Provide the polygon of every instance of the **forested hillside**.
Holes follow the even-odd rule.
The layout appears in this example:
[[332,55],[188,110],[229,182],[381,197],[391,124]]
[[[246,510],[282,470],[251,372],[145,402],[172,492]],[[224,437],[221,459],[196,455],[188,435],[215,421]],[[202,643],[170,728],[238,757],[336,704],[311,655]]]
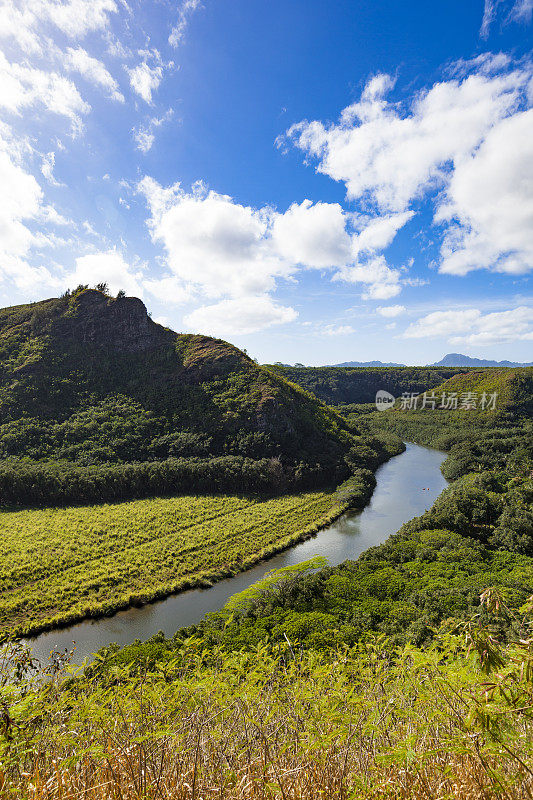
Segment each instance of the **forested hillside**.
[[0,495],[4,503],[91,501],[202,487],[239,491],[333,484],[347,477],[350,471],[343,459],[354,442],[346,421],[306,391],[262,367],[229,343],[199,335],[177,334],[151,321],[140,299],[108,296],[104,286],[97,290],[80,287],[60,298],[0,310]]
[[272,365],[270,368],[291,381],[298,384],[325,402],[332,405],[374,402],[377,391],[382,389],[398,397],[404,392],[417,393],[434,387],[456,374],[467,370],[454,367],[312,367],[295,367]]

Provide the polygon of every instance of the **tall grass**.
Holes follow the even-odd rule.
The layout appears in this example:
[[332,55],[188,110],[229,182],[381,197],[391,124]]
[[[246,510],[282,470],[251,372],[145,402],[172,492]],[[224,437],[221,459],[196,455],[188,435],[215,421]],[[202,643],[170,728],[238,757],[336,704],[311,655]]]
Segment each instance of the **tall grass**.
[[[423,652],[410,646],[395,652],[382,640],[333,653],[301,652],[291,643],[276,651],[263,645],[254,652],[203,651],[200,642],[189,640],[177,660],[146,672],[139,664],[61,685],[60,673],[43,685],[3,681],[2,702],[0,797],[22,800],[66,800],[71,797],[98,800],[201,800],[302,800],[322,798],[345,800],[463,799],[468,800],[520,800],[533,796],[532,641],[502,647],[478,633],[469,633],[471,648],[464,648],[464,637],[442,633],[431,648]],[[482,655],[484,670],[480,669],[476,648]]]

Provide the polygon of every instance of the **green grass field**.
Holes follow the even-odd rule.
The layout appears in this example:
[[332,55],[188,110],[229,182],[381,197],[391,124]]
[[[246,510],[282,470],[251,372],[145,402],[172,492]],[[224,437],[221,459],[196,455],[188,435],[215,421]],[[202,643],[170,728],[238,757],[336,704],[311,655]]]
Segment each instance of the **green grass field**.
[[35,632],[158,598],[194,586],[205,585],[243,569],[324,525],[341,511],[332,493],[314,492],[263,500],[233,496],[194,496],[147,499],[121,503],[59,509],[9,511],[0,513],[0,532],[3,556],[0,563],[0,633]]

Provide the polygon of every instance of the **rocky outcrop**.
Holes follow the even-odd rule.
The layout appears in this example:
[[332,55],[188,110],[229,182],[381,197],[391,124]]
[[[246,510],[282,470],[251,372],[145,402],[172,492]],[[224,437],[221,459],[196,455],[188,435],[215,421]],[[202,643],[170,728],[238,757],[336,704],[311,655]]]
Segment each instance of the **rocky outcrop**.
[[140,299],[127,297],[111,298],[98,291],[87,289],[72,299],[70,310],[60,321],[66,335],[85,345],[91,345],[121,352],[142,352],[159,346],[169,337],[166,331],[151,320],[144,304]]

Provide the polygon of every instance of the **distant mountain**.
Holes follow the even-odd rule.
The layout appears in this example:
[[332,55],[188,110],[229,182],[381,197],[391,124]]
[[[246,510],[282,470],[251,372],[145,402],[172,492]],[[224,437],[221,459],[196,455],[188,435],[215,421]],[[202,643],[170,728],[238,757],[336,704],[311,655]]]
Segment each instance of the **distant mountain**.
[[463,354],[451,353],[446,355],[438,362],[429,366],[460,367],[503,367],[512,368],[533,366],[533,362],[525,363],[513,362],[505,360],[501,361],[489,360],[474,358]]
[[407,365],[392,362],[370,361],[366,362],[350,361],[331,365],[326,365],[333,367],[346,367],[355,368],[359,367],[363,368],[382,367],[403,367]]

